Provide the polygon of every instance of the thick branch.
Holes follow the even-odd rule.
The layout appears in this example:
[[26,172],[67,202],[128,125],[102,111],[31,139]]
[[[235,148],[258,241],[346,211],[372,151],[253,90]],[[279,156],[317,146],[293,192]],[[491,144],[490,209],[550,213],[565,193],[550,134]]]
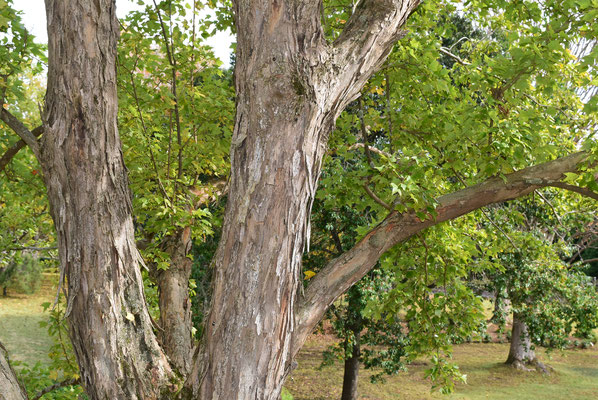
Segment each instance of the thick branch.
[[293,344],[293,355],[297,352],[310,332],[333,301],[367,273],[384,253],[394,245],[409,238],[421,231],[442,222],[456,218],[472,211],[491,204],[514,199],[528,194],[539,187],[551,186],[563,179],[566,172],[576,171],[578,167],[587,157],[587,153],[581,152],[566,157],[511,173],[504,178],[493,178],[481,183],[438,198],[437,215],[435,219],[420,220],[413,212],[402,213],[393,212],[382,222],[368,233],[359,243],[339,257],[330,261],[326,267],[313,278],[297,308],[297,327]]
[[421,0],[362,0],[347,23],[345,28],[330,50],[332,55],[331,63],[322,83],[331,89],[333,96],[329,96],[329,106],[334,110],[342,110],[347,104],[358,96],[361,89],[370,76],[380,67],[387,57],[393,46],[403,34],[402,28],[409,16],[418,5]]
[[38,160],[39,160],[39,144],[35,135],[18,119],[5,109],[1,107],[0,112],[0,119],[4,122],[26,143],[32,150]]
[[[28,144],[22,139],[20,139],[4,153],[0,159],[0,173],[5,169],[8,164],[20,150],[24,148]],[[43,132],[43,128],[44,127],[40,126],[31,131],[31,132],[36,138],[40,136]]]

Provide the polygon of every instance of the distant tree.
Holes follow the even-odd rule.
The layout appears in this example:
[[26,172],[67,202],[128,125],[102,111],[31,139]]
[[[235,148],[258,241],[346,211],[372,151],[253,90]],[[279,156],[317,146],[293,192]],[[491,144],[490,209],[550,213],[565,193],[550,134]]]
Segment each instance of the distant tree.
[[498,302],[503,305],[495,307],[495,321],[504,325],[506,312],[504,300],[508,299],[513,315],[511,342],[507,363],[521,369],[534,366],[546,371],[545,366],[537,360],[534,348],[539,345],[551,348],[563,348],[569,344],[569,335],[574,335],[592,341],[592,330],[598,327],[598,299],[595,287],[583,270],[568,263],[572,252],[577,250],[574,235],[593,223],[595,207],[590,206],[584,214],[582,204],[576,204],[576,212],[569,208],[574,199],[546,191],[535,196],[488,210],[493,225],[486,222],[486,229],[493,230],[495,225],[500,230],[493,233],[498,246],[504,249],[493,258],[498,268],[487,277],[491,287],[498,295]]

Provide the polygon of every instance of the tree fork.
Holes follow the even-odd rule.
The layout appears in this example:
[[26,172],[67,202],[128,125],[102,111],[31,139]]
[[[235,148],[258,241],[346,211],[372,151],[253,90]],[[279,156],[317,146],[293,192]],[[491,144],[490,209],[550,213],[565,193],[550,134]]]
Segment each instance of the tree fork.
[[279,398],[284,379],[292,367],[292,335],[296,328],[296,302],[301,280],[301,258],[310,230],[308,221],[329,133],[337,117],[348,103],[358,96],[363,85],[383,62],[401,33],[400,29],[418,1],[365,0],[347,24],[344,34],[332,44],[325,40],[320,19],[322,3],[284,0],[239,0],[234,2],[235,19],[238,35],[236,69],[237,114],[231,147],[231,181],[221,241],[213,261],[214,279],[211,309],[206,320],[205,336],[188,385],[193,397],[204,399],[224,398],[273,400]]

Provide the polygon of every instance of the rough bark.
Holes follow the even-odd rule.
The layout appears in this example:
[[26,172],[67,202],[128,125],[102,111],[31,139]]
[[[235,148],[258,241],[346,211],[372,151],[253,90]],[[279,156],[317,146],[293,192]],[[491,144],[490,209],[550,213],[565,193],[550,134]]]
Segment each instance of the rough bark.
[[[196,358],[185,395],[203,399],[277,399],[295,354],[330,303],[372,268],[379,256],[393,245],[434,224],[457,217],[485,205],[518,197],[560,180],[565,172],[573,171],[585,157],[583,153],[497,179],[439,198],[438,218],[421,221],[413,213],[392,213],[349,252],[334,260],[313,279],[304,296],[299,297],[301,256],[309,234],[308,218],[329,133],[342,109],[358,95],[363,85],[389,53],[417,0],[361,0],[342,35],[332,44],[325,41],[320,23],[321,1],[237,0],[234,4],[238,36],[236,72],[237,112],[231,151],[231,182],[222,239],[213,262],[215,276],[211,310],[207,318],[204,340]],[[131,218],[131,206],[116,124],[117,111],[115,61],[118,25],[114,13],[114,0],[46,0],[49,40],[48,92],[40,157],[57,232],[62,271],[66,278],[71,335],[81,370],[82,381],[92,399],[158,399],[173,375],[153,333],[151,321],[145,305]],[[23,130],[21,137],[37,152],[37,142]]]
[[26,400],[28,397],[24,389],[17,380],[15,373],[9,363],[7,351],[0,342],[0,400]]
[[329,132],[344,106],[358,95],[363,85],[385,58],[398,36],[400,27],[418,1],[365,1],[347,26],[347,33],[331,45],[324,40],[320,19],[321,1],[303,2],[287,0],[238,0],[234,4],[238,37],[236,67],[237,114],[231,149],[231,181],[221,241],[213,262],[215,276],[211,309],[206,322],[205,338],[189,384],[193,394],[204,400],[222,398],[275,400],[279,398],[284,378],[291,370],[291,340],[295,325],[295,305],[300,284],[301,257],[309,232],[308,220]]
[[173,367],[181,376],[187,376],[191,369],[193,349],[192,326],[192,316],[191,301],[189,297],[189,280],[191,275],[192,261],[188,257],[191,246],[191,239],[190,228],[180,229],[177,234],[169,237],[165,243],[165,249],[170,256],[170,265],[168,269],[157,273],[157,279],[159,291],[160,323],[159,339]]
[[527,370],[526,365],[531,365],[537,362],[535,353],[532,346],[527,326],[525,322],[518,313],[514,313],[513,318],[511,342],[508,357],[506,363],[518,369]]
[[114,0],[46,0],[48,28],[48,84],[41,152],[41,162],[56,230],[62,270],[67,292],[67,312],[71,338],[81,372],[81,381],[91,399],[157,399],[168,386],[172,375],[170,367],[155,337],[144,297],[139,264],[140,256],[135,245],[128,180],[122,157],[120,140],[117,129],[116,50],[118,31]]
[[349,251],[328,263],[326,267],[313,278],[297,308],[297,325],[294,336],[293,354],[296,354],[313,328],[322,317],[330,304],[372,268],[383,253],[396,244],[409,238],[424,229],[442,222],[456,218],[479,208],[498,202],[502,202],[523,196],[541,187],[550,186],[564,178],[566,172],[574,172],[587,157],[587,153],[581,152],[566,157],[511,173],[502,178],[492,178],[482,183],[441,197],[437,199],[436,218],[421,220],[412,212],[399,213],[392,212]]

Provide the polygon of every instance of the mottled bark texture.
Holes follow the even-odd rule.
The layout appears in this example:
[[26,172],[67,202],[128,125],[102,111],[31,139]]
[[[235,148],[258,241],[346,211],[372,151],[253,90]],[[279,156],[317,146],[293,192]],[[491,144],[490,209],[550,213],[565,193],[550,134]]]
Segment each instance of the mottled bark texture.
[[286,375],[290,372],[292,363],[292,335],[296,328],[294,311],[301,282],[301,258],[309,233],[309,215],[329,134],[336,118],[345,106],[358,95],[364,83],[384,60],[400,33],[400,28],[418,1],[365,0],[348,23],[345,33],[334,43],[325,42],[320,19],[321,1],[266,0],[238,0],[234,4],[238,37],[236,67],[237,114],[231,149],[231,181],[221,241],[213,262],[215,276],[211,309],[207,319],[204,342],[189,385],[194,396],[203,399],[278,399]]
[[24,389],[17,380],[15,373],[9,363],[7,351],[0,342],[0,400],[26,400],[28,397]]
[[115,60],[119,26],[115,14],[115,0],[46,0],[48,30],[48,76],[41,158],[52,216],[56,227],[59,252],[67,294],[67,311],[71,338],[80,368],[82,383],[91,399],[157,399],[168,387],[172,371],[155,337],[145,301],[139,265],[140,256],[135,245],[127,174],[123,161],[117,123],[116,68]]

